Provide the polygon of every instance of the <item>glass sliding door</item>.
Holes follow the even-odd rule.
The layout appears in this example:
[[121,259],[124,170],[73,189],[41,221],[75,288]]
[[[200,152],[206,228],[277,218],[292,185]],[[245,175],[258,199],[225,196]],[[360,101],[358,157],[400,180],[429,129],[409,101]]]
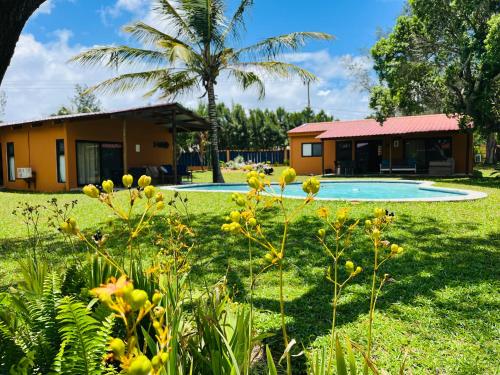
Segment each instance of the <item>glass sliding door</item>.
[[100,148],[100,144],[96,142],[87,142],[77,141],[76,145],[77,163],[77,175],[78,185],[80,186],[88,184],[100,184],[100,165],[101,161]]
[[120,143],[102,142],[76,141],[77,163],[77,177],[78,185],[81,186],[88,184],[101,184],[103,180],[112,179],[116,184],[120,184],[123,173],[123,145]]

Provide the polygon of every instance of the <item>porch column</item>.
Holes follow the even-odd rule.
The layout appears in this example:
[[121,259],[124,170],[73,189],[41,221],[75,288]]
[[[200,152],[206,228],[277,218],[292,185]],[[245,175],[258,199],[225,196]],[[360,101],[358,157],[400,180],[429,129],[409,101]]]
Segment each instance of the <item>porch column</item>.
[[173,160],[172,162],[173,168],[174,184],[177,184],[177,160],[176,139],[177,135],[176,122],[176,113],[174,108],[172,116],[172,138],[173,148],[172,152]]
[[391,137],[389,137],[389,164],[390,174],[392,174],[392,154],[393,142],[393,138]]
[[122,124],[122,139],[123,143],[122,147],[123,155],[123,170],[124,174],[128,172],[128,164],[127,149],[128,151],[127,142],[127,126],[126,119],[123,119]]
[[324,161],[325,148],[324,147],[324,139],[321,139],[322,151],[322,176],[326,175],[325,174]]

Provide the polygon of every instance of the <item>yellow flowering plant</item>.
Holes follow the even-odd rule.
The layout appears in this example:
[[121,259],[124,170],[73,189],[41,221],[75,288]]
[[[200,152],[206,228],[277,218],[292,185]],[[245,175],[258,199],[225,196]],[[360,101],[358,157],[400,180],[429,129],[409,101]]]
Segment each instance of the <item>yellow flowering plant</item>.
[[[329,370],[333,366],[335,350],[336,337],[335,332],[337,309],[338,303],[343,289],[348,282],[362,272],[362,268],[359,266],[355,267],[354,263],[350,260],[345,261],[345,273],[348,275],[340,282],[340,262],[346,251],[352,245],[352,236],[360,220],[349,220],[349,211],[346,207],[338,209],[335,215],[331,214],[329,209],[325,207],[321,207],[318,211],[318,215],[322,221],[326,224],[327,229],[322,228],[318,230],[318,238],[325,252],[332,262],[328,267],[327,272],[327,280],[333,284],[334,291],[332,302],[332,322],[330,342],[330,350],[328,360],[328,366]],[[332,249],[329,244],[329,233],[331,233],[334,241],[334,246]]]
[[[395,214],[381,208],[374,209],[374,218],[365,220],[365,231],[373,245],[373,264],[370,301],[369,318],[367,336],[367,357],[371,359],[371,354],[373,339],[372,330],[376,304],[378,296],[384,285],[389,282],[393,281],[390,275],[386,273],[380,278],[379,273],[381,266],[391,259],[403,253],[404,248],[396,244],[391,244],[388,240],[384,239],[384,232],[395,222]],[[365,372],[367,370],[365,365]]]
[[[110,208],[116,217],[125,222],[128,229],[128,237],[127,246],[129,258],[129,270],[128,274],[131,275],[134,262],[136,258],[134,251],[134,241],[139,235],[144,230],[149,226],[152,219],[165,208],[164,195],[162,192],[158,192],[151,183],[151,177],[144,175],[139,178],[137,187],[133,188],[133,177],[130,175],[123,175],[122,182],[128,193],[128,198],[125,204],[117,199],[114,183],[110,180],[106,180],[102,182],[102,192],[96,186],[91,184],[84,187],[83,192],[89,197],[93,199],[97,199],[109,208]],[[63,223],[61,225],[61,229],[64,233],[76,235],[87,243],[116,267],[117,265],[115,261],[111,260],[110,256],[99,250],[99,246],[94,246],[71,222]],[[136,203],[143,198],[145,201],[142,211],[135,216],[135,207],[141,206]],[[122,274],[125,274],[123,267],[119,266],[118,268]]]
[[[281,326],[285,351],[283,355],[286,359],[287,367],[287,375],[292,373],[290,349],[294,342],[290,340],[287,332],[285,318],[284,283],[283,274],[286,255],[286,244],[288,236],[289,226],[306,205],[313,201],[320,188],[320,182],[314,177],[308,178],[302,185],[303,191],[307,194],[305,199],[297,207],[290,209],[285,205],[284,192],[287,185],[293,183],[297,177],[294,168],[287,168],[282,173],[277,191],[265,174],[252,171],[247,174],[247,183],[250,189],[246,195],[238,194],[233,194],[232,199],[238,207],[226,217],[227,223],[223,224],[221,229],[225,232],[242,235],[249,240],[250,272],[250,287],[252,296],[256,277],[272,267],[277,267],[279,275],[279,293]],[[267,237],[259,219],[260,206],[267,207],[275,206],[279,208],[283,222],[283,231],[279,243],[274,243]],[[264,258],[267,263],[255,277],[252,268],[251,242],[266,251]]]

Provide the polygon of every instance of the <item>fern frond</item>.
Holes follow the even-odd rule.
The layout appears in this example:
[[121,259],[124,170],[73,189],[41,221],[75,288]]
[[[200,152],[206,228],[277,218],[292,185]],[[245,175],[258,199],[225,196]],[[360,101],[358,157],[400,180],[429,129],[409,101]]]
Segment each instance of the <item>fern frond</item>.
[[58,312],[57,319],[60,324],[59,330],[63,341],[54,366],[54,372],[61,374],[77,374],[88,375],[101,374],[101,361],[103,353],[103,335],[110,329],[108,323],[104,329],[102,335],[98,335],[101,330],[100,323],[95,319],[91,317],[90,312],[84,304],[76,301],[69,297],[64,297],[58,307]]

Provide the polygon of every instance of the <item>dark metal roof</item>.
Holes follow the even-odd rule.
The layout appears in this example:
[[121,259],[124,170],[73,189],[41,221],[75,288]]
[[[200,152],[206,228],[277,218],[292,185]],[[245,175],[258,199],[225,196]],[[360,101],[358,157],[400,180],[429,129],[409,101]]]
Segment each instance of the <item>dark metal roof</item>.
[[46,122],[62,123],[63,122],[73,122],[98,119],[114,118],[125,119],[139,119],[152,122],[159,125],[171,128],[174,115],[175,115],[176,125],[178,131],[204,131],[209,129],[209,123],[201,116],[177,103],[166,103],[161,104],[118,110],[89,113],[74,114],[54,116],[18,122],[14,122],[0,123],[0,127],[31,125],[40,124]]

